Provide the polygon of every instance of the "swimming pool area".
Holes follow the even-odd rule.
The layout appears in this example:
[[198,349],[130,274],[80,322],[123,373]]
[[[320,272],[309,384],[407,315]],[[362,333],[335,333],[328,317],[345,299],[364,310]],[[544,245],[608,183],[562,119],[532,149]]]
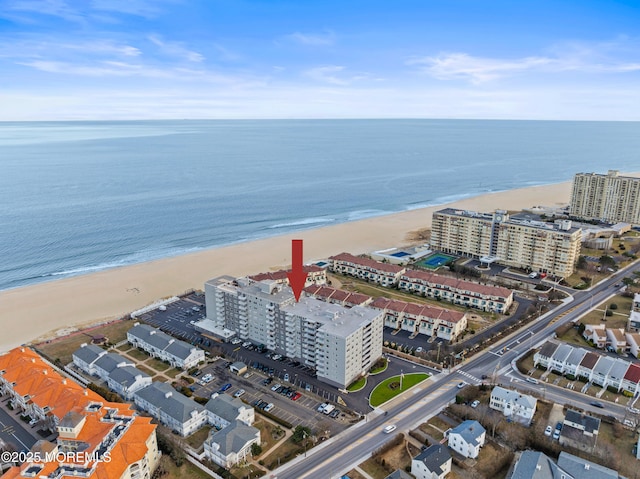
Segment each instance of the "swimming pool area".
[[452,262],[456,259],[454,256],[450,256],[442,253],[435,253],[415,264],[426,268],[435,270],[442,266],[447,265]]

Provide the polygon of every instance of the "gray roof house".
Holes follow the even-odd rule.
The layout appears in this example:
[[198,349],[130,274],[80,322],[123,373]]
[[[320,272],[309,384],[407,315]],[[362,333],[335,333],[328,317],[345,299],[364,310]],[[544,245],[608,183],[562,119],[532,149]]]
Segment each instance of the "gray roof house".
[[496,386],[492,391],[489,404],[491,409],[498,410],[508,417],[528,425],[531,421],[535,413],[537,405],[537,399],[528,395],[522,394],[517,391]]
[[92,365],[101,355],[106,354],[106,351],[102,348],[96,345],[83,343],[80,348],[75,351],[72,355],[74,364],[84,371],[90,374],[95,374],[95,370]]
[[114,353],[106,353],[98,358],[94,363],[96,374],[104,380],[114,369],[128,365],[133,365],[133,363],[118,354]]
[[447,447],[440,444],[434,444],[423,451],[411,461],[411,474],[418,479],[434,479],[432,478],[443,479],[451,471],[452,457]]
[[600,426],[600,419],[572,410],[568,410],[563,421],[563,427],[561,431],[559,441],[561,445],[566,445],[591,452],[595,447]]
[[482,425],[477,421],[473,420],[466,420],[454,428],[447,431],[448,443],[449,447],[463,456],[469,458],[474,458],[478,457],[481,448],[485,442],[486,432]]
[[540,365],[546,368],[548,368],[552,357],[557,348],[558,348],[559,344],[555,342],[550,341],[545,343],[539,351],[534,354],[534,365]]
[[566,360],[565,363],[564,373],[567,374],[576,375],[578,367],[587,353],[586,349],[580,348],[574,348]]
[[223,428],[235,421],[241,422],[247,425],[252,425],[255,419],[255,412],[254,408],[249,406],[237,398],[233,398],[225,394],[216,394],[206,403],[205,408],[207,411],[210,424],[218,427]]
[[219,431],[212,429],[207,439],[204,444],[205,455],[215,463],[225,468],[229,468],[245,460],[251,453],[251,446],[253,443],[260,445],[260,430],[248,425],[235,421]]
[[607,356],[601,356],[596,364],[593,369],[591,379],[594,383],[604,387],[607,385],[610,371],[614,365],[615,361],[614,359]]
[[414,479],[413,477],[404,471],[400,469],[398,469],[386,477],[385,479]]
[[557,463],[560,468],[565,471],[573,477],[577,479],[617,479],[620,477],[617,471],[605,467],[573,455],[563,451],[559,455]]
[[622,385],[622,381],[625,377],[626,373],[630,366],[630,362],[618,358],[614,359],[614,364],[610,370],[608,376],[608,385],[615,387],[619,390]]
[[175,431],[184,436],[190,435],[205,424],[208,418],[207,413],[204,407],[180,393],[168,384],[160,382],[153,382],[153,383],[135,392],[133,398],[135,403],[139,408],[148,412],[165,425]]
[[543,453],[538,451],[526,450],[521,453],[514,466],[510,479],[575,479],[564,472],[547,456]]
[[151,384],[152,380],[151,376],[140,370],[132,366],[117,367],[111,372],[107,378],[107,383],[110,388],[128,400],[132,400],[132,395],[138,390]]
[[560,344],[551,357],[550,365],[549,368],[564,374],[565,363],[567,359],[573,351],[573,347],[567,344],[562,343],[564,344]]
[[186,369],[196,366],[199,362],[204,361],[205,357],[204,351],[183,341],[178,340],[153,327],[144,324],[136,323],[127,333],[127,339],[131,344],[144,350],[152,356],[168,362],[175,367]]

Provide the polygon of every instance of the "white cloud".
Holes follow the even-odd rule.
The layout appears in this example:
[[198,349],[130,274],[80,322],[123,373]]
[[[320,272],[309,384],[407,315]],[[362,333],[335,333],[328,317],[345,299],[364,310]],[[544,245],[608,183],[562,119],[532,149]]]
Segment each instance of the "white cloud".
[[314,34],[306,33],[296,32],[285,37],[296,42],[304,45],[315,46],[322,46],[333,45],[335,42],[335,36],[333,32],[329,32],[321,34]]
[[150,35],[148,38],[152,43],[159,47],[162,52],[168,55],[192,62],[201,62],[205,60],[205,57],[199,53],[188,49],[183,46],[183,44],[176,42],[163,41],[158,35]]
[[349,83],[347,80],[338,77],[336,74],[342,72],[345,68],[342,66],[337,66],[328,66],[316,67],[305,71],[304,74],[307,77],[319,82],[329,83],[335,85],[345,85]]

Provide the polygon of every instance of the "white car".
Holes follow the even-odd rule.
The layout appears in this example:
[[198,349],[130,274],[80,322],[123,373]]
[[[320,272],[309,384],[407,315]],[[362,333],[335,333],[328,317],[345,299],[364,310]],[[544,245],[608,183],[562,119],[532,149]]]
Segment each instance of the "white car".
[[243,343],[242,346],[242,347],[246,348],[251,345],[251,342],[247,341]]
[[421,346],[417,348],[416,347],[415,353],[421,353],[423,352],[423,348]]
[[317,409],[317,412],[324,412],[324,411],[328,404],[327,403],[323,403],[319,405]]
[[387,434],[388,434],[396,430],[397,426],[395,425],[387,425],[383,430],[384,433]]
[[461,389],[465,387],[467,383],[465,381],[463,381],[461,382],[457,385],[458,390],[459,389]]
[[239,338],[233,338],[235,339],[231,340],[231,344],[236,345],[241,343],[243,341]]
[[480,403],[480,401],[479,400],[475,400],[470,404],[471,408],[476,408]]
[[275,391],[282,386],[280,383],[277,383],[270,388],[272,389],[270,390]]
[[233,395],[233,397],[238,398],[245,394],[245,390],[243,389],[238,389]]
[[551,426],[549,424],[544,431],[545,436],[551,436],[553,431]]
[[264,409],[264,411],[269,412],[276,406],[272,403],[269,403]]

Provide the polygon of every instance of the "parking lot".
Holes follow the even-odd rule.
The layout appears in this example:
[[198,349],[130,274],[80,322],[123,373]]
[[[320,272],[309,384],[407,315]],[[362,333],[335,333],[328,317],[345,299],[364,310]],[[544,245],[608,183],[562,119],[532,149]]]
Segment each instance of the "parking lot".
[[158,309],[142,314],[137,318],[143,321],[193,345],[197,345],[206,347],[211,346],[211,341],[203,337],[194,329],[193,324],[205,318],[206,314],[206,307],[204,303],[204,296],[194,293],[174,303],[167,304],[164,311]]
[[50,432],[46,431],[40,432],[39,424],[31,425],[21,420],[19,412],[8,408],[9,396],[7,395],[0,400],[0,446],[17,451],[27,451],[40,439],[51,438],[48,436],[53,436]]
[[[294,385],[293,381],[287,382],[283,378],[266,374],[250,367],[246,374],[236,375],[229,370],[230,361],[219,360],[201,368],[195,383],[191,386],[194,396],[209,397],[214,393],[234,395],[239,390],[244,390],[241,399],[257,408],[257,401],[263,401],[265,406],[271,402],[274,406],[270,413],[283,419],[295,426],[300,425],[315,428],[319,422],[325,420],[327,429],[334,435],[347,427],[348,423],[344,420],[345,416],[332,418],[316,411],[322,401],[301,387],[299,382]],[[301,394],[295,402],[290,397],[272,390],[279,385],[282,389],[289,388],[290,392],[295,391]],[[210,374],[214,378],[203,384],[202,378]],[[225,385],[229,385],[225,391],[220,390]]]

